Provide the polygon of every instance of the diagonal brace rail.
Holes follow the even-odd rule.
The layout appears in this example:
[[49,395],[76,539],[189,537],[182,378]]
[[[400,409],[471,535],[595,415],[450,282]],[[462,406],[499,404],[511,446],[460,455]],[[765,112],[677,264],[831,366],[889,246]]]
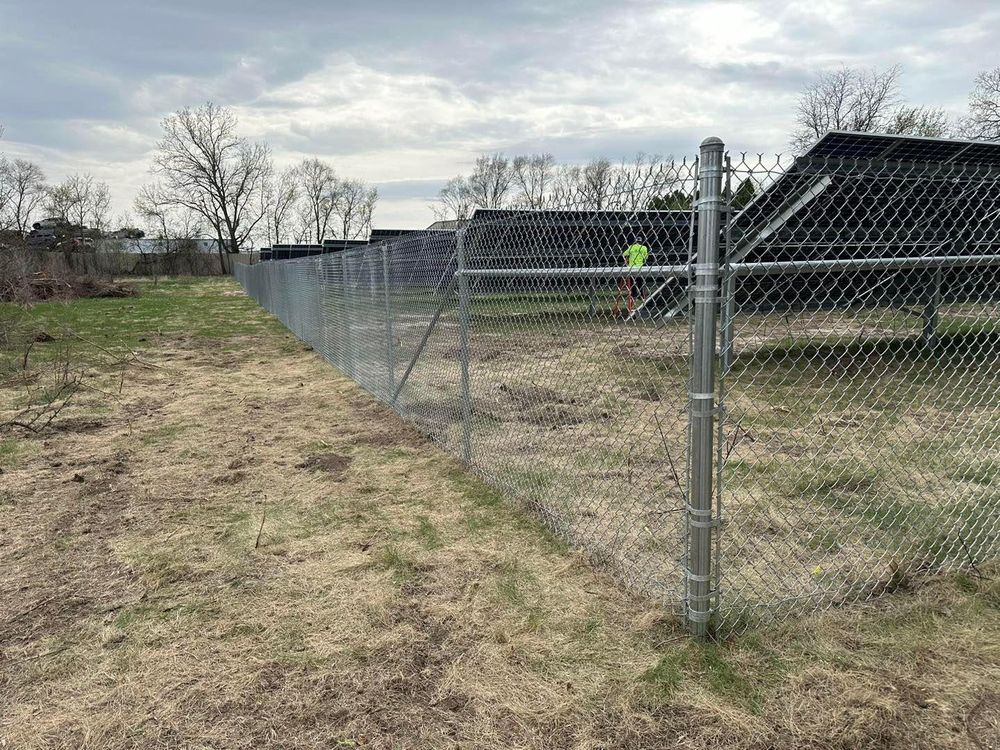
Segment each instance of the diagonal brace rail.
[[405,386],[411,373],[422,353],[457,283],[458,275],[452,277],[445,289],[440,303],[435,311],[413,356],[391,398],[390,404],[395,405],[402,390]]

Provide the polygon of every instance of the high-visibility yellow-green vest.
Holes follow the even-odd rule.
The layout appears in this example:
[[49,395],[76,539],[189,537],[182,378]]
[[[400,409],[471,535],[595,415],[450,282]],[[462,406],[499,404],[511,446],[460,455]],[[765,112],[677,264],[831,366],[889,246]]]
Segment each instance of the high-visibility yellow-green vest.
[[628,267],[640,267],[644,266],[648,258],[649,252],[648,248],[644,245],[639,243],[634,243],[622,254]]

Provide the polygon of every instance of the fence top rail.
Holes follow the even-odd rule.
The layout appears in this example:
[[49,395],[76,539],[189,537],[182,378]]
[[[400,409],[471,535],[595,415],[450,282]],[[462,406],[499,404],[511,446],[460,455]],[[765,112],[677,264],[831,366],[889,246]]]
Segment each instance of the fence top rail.
[[829,271],[928,269],[939,268],[986,267],[1000,265],[1000,255],[996,254],[968,255],[856,258],[768,261],[742,262],[734,263],[724,267],[730,274],[740,276],[756,276],[778,274],[790,274]]
[[[987,267],[1000,265],[1000,254],[826,259],[811,259],[772,261],[744,262],[721,264],[728,274],[738,276],[754,276],[832,271],[871,270],[899,270],[929,268]],[[482,278],[592,278],[615,277],[688,277],[691,273],[695,264],[677,264],[673,265],[653,265],[641,267],[615,266],[567,268],[510,268],[466,269],[456,272],[457,275]]]
[[527,278],[544,277],[578,278],[631,276],[684,277],[690,275],[690,264],[678,264],[676,265],[655,265],[639,267],[622,267],[616,266],[594,267],[544,268],[487,268],[465,269],[455,273],[470,277],[518,277]]

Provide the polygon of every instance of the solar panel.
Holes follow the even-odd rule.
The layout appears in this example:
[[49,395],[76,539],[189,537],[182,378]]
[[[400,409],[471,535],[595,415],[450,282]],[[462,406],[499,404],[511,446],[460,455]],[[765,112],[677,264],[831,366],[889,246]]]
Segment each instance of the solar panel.
[[478,209],[469,223],[466,235],[466,250],[470,268],[503,268],[517,270],[531,268],[583,268],[621,265],[621,251],[639,239],[650,248],[650,264],[664,265],[684,262],[687,257],[691,226],[691,211],[510,210],[496,209]]
[[411,234],[417,234],[426,230],[406,229],[372,229],[369,236],[369,243],[373,243],[396,238]]
[[802,158],[816,159],[827,158],[849,158],[875,160],[945,162],[962,154],[962,158],[958,163],[975,164],[983,163],[993,165],[1000,163],[1000,143],[886,134],[860,133],[845,131],[831,131],[825,135],[804,154]]
[[[767,186],[732,219],[727,256],[730,263],[842,261],[870,261],[889,258],[932,258],[1000,254],[997,218],[1000,213],[1000,192],[997,188],[1000,144],[968,141],[832,131],[785,168],[761,172],[757,162],[742,167],[746,178]],[[857,305],[860,290],[877,287],[880,294],[866,297],[873,304],[884,304],[890,291],[894,301],[913,301],[926,296],[927,269],[893,270],[849,270],[830,274],[817,273],[792,281],[758,282],[754,290],[759,307],[774,309],[806,299],[832,306]],[[959,302],[965,293],[945,280],[945,297]],[[979,269],[983,284],[997,282],[995,269]],[[968,270],[951,272],[952,277],[968,276]],[[773,294],[781,286],[780,300]],[[974,294],[982,298],[981,287]]]

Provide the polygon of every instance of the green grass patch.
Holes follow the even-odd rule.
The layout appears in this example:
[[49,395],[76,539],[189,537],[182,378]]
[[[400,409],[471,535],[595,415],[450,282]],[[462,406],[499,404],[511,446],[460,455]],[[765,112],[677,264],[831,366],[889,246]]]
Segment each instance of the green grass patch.
[[655,666],[649,669],[641,675],[641,680],[650,685],[659,698],[669,698],[681,684],[684,678],[683,668],[686,663],[686,653],[679,648],[663,655]]
[[25,452],[25,448],[21,442],[13,438],[10,438],[0,441],[0,468],[9,469],[15,467]]
[[994,461],[981,461],[965,464],[953,470],[948,474],[949,478],[961,481],[971,482],[980,485],[988,486],[994,484],[1000,476],[1000,462]]
[[409,559],[398,545],[394,544],[390,544],[383,548],[379,556],[379,561],[384,568],[392,572],[394,579],[399,583],[403,583],[416,577],[418,570],[417,566]]
[[25,311],[8,304],[0,305],[0,315],[17,315],[28,331],[48,333],[55,340],[35,343],[30,356],[32,363],[54,361],[66,356],[67,347],[72,349],[74,361],[90,358],[96,361],[106,357],[105,348],[123,353],[150,345],[154,337],[213,339],[228,339],[239,336],[285,332],[279,321],[262,314],[256,302],[245,295],[224,295],[239,289],[232,279],[168,279],[155,284],[139,281],[133,283],[141,291],[138,297],[115,299],[82,299],[38,303]]
[[424,547],[429,550],[440,548],[443,544],[439,533],[429,517],[422,515],[417,517],[418,522],[418,526],[414,534]]
[[787,673],[787,666],[757,635],[748,635],[727,643],[691,641],[673,646],[660,656],[658,663],[640,675],[640,680],[651,688],[657,698],[670,698],[685,683],[699,684],[726,702],[758,715],[762,711],[768,689],[780,683]]
[[171,442],[191,428],[191,425],[179,423],[173,423],[160,426],[154,430],[142,436],[141,440],[144,445],[161,445]]

